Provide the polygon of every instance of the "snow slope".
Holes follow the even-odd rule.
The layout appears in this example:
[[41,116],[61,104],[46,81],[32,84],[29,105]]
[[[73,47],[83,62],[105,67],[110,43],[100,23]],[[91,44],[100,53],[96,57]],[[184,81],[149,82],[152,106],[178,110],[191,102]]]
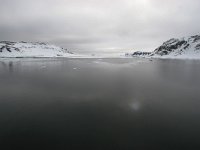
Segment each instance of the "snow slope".
[[67,50],[54,45],[43,43],[35,42],[37,43],[19,42],[13,42],[4,41],[0,42],[0,57],[70,57],[77,56],[72,53],[68,51]]

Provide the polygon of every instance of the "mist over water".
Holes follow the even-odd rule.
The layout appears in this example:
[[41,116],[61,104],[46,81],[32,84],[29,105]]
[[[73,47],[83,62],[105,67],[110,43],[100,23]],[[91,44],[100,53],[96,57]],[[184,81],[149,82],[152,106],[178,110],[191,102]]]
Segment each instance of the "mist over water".
[[0,59],[0,148],[5,150],[8,149],[55,149],[60,150],[64,149],[113,150],[127,150],[134,149],[138,150],[157,149],[167,150],[188,149],[199,149],[200,129],[200,91],[200,68],[199,70],[200,61],[186,60],[167,60],[127,59],[12,59]]

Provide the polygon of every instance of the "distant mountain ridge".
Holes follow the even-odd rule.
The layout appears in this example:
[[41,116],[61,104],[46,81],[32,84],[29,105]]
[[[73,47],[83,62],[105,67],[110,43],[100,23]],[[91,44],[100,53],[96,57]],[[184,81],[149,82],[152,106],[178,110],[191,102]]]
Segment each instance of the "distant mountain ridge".
[[50,44],[38,42],[17,42],[5,41],[1,41],[0,44],[0,57],[66,57],[74,55],[66,49]]
[[[196,36],[191,36],[178,39],[177,38],[173,38],[165,42],[160,46],[157,48],[152,52],[145,52],[139,51],[132,53],[126,53],[125,56],[128,57],[134,57],[155,58],[172,58],[193,59],[200,59],[200,35],[194,35]],[[86,56],[76,55],[66,49],[50,44],[38,42],[19,42],[1,41],[0,44],[0,58],[7,57],[95,57],[90,55]]]

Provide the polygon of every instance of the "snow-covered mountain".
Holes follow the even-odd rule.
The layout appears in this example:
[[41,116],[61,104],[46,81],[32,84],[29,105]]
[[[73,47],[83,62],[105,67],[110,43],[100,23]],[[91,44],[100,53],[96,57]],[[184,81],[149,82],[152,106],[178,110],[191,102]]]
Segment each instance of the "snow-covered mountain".
[[74,56],[74,54],[65,49],[62,48],[54,45],[43,43],[38,42],[34,43],[22,42],[15,42],[4,41],[0,42],[0,57],[67,57]]
[[169,40],[165,42],[153,52],[152,53],[150,56],[154,57],[169,58],[179,58],[200,59],[200,35],[194,35],[196,36],[192,36],[179,39],[174,39],[174,38]]
[[178,39],[173,38],[165,42],[160,46],[152,52],[143,52],[139,51],[132,53],[126,53],[125,56],[128,57],[135,57],[154,58],[170,58],[195,59],[200,59],[200,35],[196,35],[194,36],[186,37]]

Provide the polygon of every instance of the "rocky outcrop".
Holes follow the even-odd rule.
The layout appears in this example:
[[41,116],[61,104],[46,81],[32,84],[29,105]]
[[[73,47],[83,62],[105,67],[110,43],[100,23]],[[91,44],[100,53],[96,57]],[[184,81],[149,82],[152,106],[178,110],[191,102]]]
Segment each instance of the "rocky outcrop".
[[151,52],[147,52],[137,51],[133,53],[126,53],[125,56],[126,56],[129,57],[127,56],[138,57],[142,57],[143,55],[143,57],[151,55]]

